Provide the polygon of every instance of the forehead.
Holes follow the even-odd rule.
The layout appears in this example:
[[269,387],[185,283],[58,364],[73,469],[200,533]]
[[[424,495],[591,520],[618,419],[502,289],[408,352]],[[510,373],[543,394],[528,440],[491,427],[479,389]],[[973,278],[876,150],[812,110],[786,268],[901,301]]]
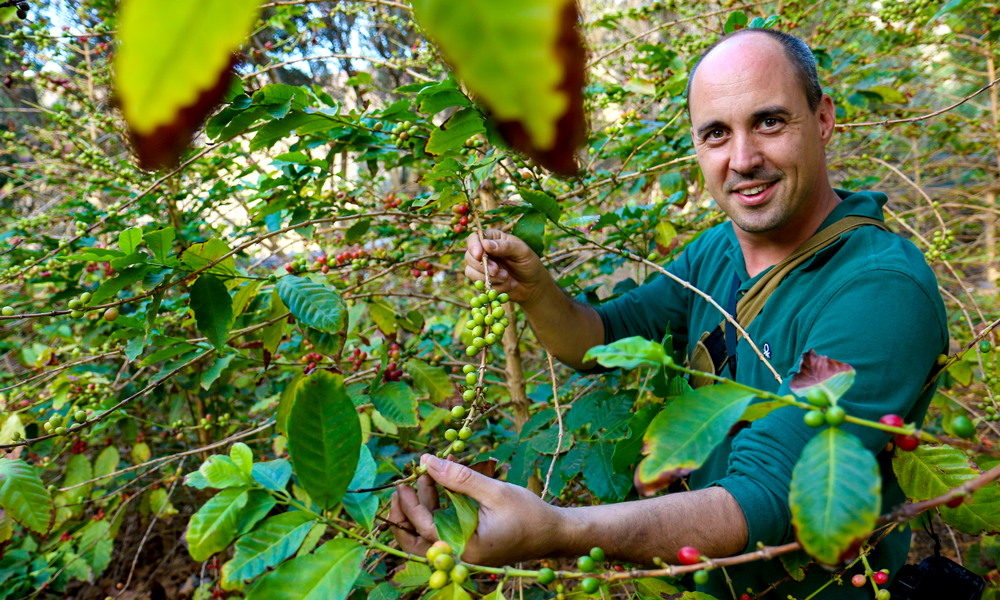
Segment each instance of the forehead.
[[808,107],[805,93],[792,65],[779,42],[763,35],[746,34],[723,42],[705,57],[697,68],[691,87],[689,102],[693,125],[708,121],[737,122],[747,118],[761,107],[780,105],[795,111]]

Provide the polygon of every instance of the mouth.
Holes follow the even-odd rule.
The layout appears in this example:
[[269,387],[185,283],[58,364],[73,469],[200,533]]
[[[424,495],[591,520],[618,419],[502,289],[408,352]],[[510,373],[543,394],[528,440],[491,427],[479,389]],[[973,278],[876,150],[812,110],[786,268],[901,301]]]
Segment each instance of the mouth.
[[765,202],[769,199],[774,188],[777,182],[777,180],[749,188],[740,189],[733,192],[742,204],[749,206],[759,205]]

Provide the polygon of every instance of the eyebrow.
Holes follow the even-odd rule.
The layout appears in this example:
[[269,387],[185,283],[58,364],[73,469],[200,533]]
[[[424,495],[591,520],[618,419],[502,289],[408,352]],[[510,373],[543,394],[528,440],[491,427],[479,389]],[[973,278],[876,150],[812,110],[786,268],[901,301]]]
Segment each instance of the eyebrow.
[[[758,121],[766,117],[772,116],[791,117],[791,111],[782,105],[772,105],[757,110],[751,115],[752,121]],[[713,120],[708,123],[703,125],[697,129],[697,134],[699,138],[703,138],[706,133],[718,127],[725,125],[721,120]]]

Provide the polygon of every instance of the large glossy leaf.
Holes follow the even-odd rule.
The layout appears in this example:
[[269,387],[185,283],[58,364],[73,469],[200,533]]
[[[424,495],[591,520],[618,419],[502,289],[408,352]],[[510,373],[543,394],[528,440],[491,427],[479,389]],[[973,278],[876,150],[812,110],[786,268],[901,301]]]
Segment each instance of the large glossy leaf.
[[267,515],[276,504],[276,498],[265,490],[257,489],[252,489],[248,491],[248,499],[240,514],[240,520],[237,529],[237,535],[240,536],[248,532],[262,519]]
[[48,532],[54,507],[50,496],[34,467],[21,460],[0,459],[0,507],[12,518],[26,528],[41,534]]
[[[205,242],[194,244],[184,250],[181,259],[185,265],[194,271],[204,269],[230,252],[231,248],[221,240],[214,237]],[[239,280],[234,279],[236,273],[234,256],[229,256],[203,271],[217,276],[226,283],[227,287],[238,285]]]
[[274,491],[284,491],[291,476],[292,470],[290,463],[284,459],[277,459],[272,461],[255,463],[252,468],[252,476],[255,481],[266,489]]
[[301,277],[288,275],[279,279],[276,288],[281,299],[298,321],[305,325],[326,333],[336,333],[342,328],[345,311],[345,304],[341,297],[335,290]]
[[306,513],[299,511],[283,513],[272,517],[238,540],[235,545],[235,556],[222,567],[222,587],[227,590],[238,589],[238,583],[254,578],[265,572],[267,568],[275,566],[294,554],[313,526],[315,519]]
[[191,473],[186,477],[185,482],[189,486],[201,489],[207,487],[221,489],[246,486],[251,483],[249,476],[228,456],[222,455],[212,455],[201,466],[197,472]]
[[[472,92],[485,103],[499,120],[516,123],[529,144],[544,151],[559,146],[557,123],[563,116],[577,109],[578,97],[564,85],[571,80],[578,87],[576,71],[582,72],[582,50],[575,35],[573,3],[568,0],[517,0],[501,3],[457,3],[446,0],[413,0],[413,14],[429,36],[440,45],[443,54]],[[562,164],[548,167],[571,172]]]
[[371,391],[370,396],[375,407],[382,415],[397,426],[412,427],[418,425],[417,400],[411,389],[406,385],[400,382],[389,382]]
[[361,570],[366,549],[357,542],[342,537],[328,541],[312,554],[300,556],[284,564],[261,580],[247,596],[247,600],[345,600],[350,592]]
[[265,362],[265,366],[269,365],[271,358],[276,352],[284,335],[287,319],[277,319],[289,311],[282,301],[276,288],[271,293],[270,307],[265,318],[269,321],[277,320],[265,327],[262,332],[263,350],[263,357]]
[[190,288],[190,305],[195,314],[196,323],[200,332],[204,335],[220,354],[224,351],[230,328],[233,321],[232,300],[226,287],[221,281],[212,274],[203,273]]
[[700,466],[712,451],[725,437],[734,423],[738,420],[754,397],[752,393],[727,382],[718,385],[701,387],[675,399],[653,418],[644,435],[643,453],[647,455],[635,472],[635,484],[640,493],[648,495],[661,489]]
[[[379,506],[379,498],[372,492],[362,492],[360,493],[347,493],[342,500],[343,504],[349,515],[369,531],[373,529],[375,516]],[[377,470],[377,465],[368,447],[362,444],[358,465],[353,478],[349,485],[349,490],[367,489],[374,486]]]
[[248,500],[247,488],[229,488],[221,491],[208,501],[191,517],[186,534],[190,556],[198,563],[227,548],[237,534],[242,510]]
[[432,130],[425,145],[424,150],[429,154],[438,155],[448,151],[462,148],[467,140],[472,136],[487,131],[482,117],[477,109],[470,107],[455,113],[439,127]]
[[431,403],[436,404],[454,394],[454,386],[448,374],[440,367],[434,367],[423,361],[411,359],[404,363],[404,368],[413,379],[414,385],[419,389],[428,393]]
[[[229,83],[223,76],[232,62],[232,57],[256,19],[258,1],[254,0],[176,0],[166,3],[155,0],[130,0],[123,4],[118,16],[118,50],[115,57],[116,94],[120,99],[124,115],[134,134],[142,139],[152,138],[149,143],[169,147],[177,153],[186,145],[188,138],[215,104],[220,101]],[[165,157],[155,162],[143,152],[144,145],[139,143],[140,155],[150,167],[170,163]]]
[[[911,452],[896,452],[893,461],[893,467],[905,495],[914,501],[921,501],[939,496],[982,474],[980,470],[972,465],[963,451],[950,446],[921,446]],[[994,482],[978,490],[957,508],[940,507],[942,519],[959,530],[972,535],[1000,533],[1000,486]]]
[[535,209],[545,214],[552,221],[558,223],[561,213],[561,208],[555,198],[546,193],[521,187],[518,191],[524,201],[531,205]]
[[447,509],[439,510],[434,513],[434,519],[439,538],[450,544],[455,555],[460,557],[468,541],[474,533],[478,525],[478,516],[479,506],[477,502],[469,497],[446,490],[446,494],[451,501],[451,505]]
[[628,476],[615,473],[613,468],[612,457],[614,450],[614,446],[606,442],[600,442],[591,446],[585,458],[583,473],[588,489],[601,500],[607,502],[622,500],[629,490],[631,483]]
[[76,504],[85,499],[89,495],[92,484],[76,486],[85,482],[91,481],[94,477],[93,467],[89,459],[84,453],[72,455],[67,462],[63,483],[63,487],[72,488],[66,492],[67,504]]
[[103,281],[88,303],[89,306],[96,306],[116,297],[118,293],[127,288],[140,281],[148,274],[160,268],[148,265],[137,265],[122,269],[117,275],[110,279]]
[[[94,467],[94,477],[107,477],[116,471],[120,461],[120,454],[118,449],[114,445],[110,445],[100,452],[95,460]],[[109,480],[105,479],[94,483],[99,486],[107,484]]]
[[637,336],[616,340],[611,344],[594,346],[588,350],[584,357],[585,363],[595,359],[600,365],[607,367],[622,367],[626,369],[634,369],[640,366],[661,366],[667,362],[668,356],[662,345]]
[[812,349],[803,354],[797,372],[790,381],[790,389],[795,393],[805,397],[812,389],[819,389],[825,392],[831,403],[835,405],[853,384],[856,372],[850,365],[818,354]]
[[142,239],[146,242],[147,246],[153,254],[153,259],[161,264],[165,264],[171,253],[173,241],[175,238],[175,229],[171,227],[148,232],[144,234]]
[[871,532],[879,514],[881,503],[881,480],[876,459],[856,437],[837,428],[829,428],[816,435],[803,449],[802,454],[793,470],[789,496],[789,504],[797,536],[804,550],[821,562],[828,564],[837,564]]
[[612,462],[615,472],[625,472],[639,458],[643,442],[643,436],[653,418],[661,410],[662,406],[658,404],[651,404],[635,412],[628,421],[628,436],[616,442],[612,458]]
[[431,570],[429,566],[423,563],[408,561],[402,569],[394,574],[391,581],[401,588],[414,588],[426,585],[431,574]]
[[292,465],[301,485],[317,505],[324,509],[336,505],[344,495],[357,467],[361,442],[361,429],[356,410],[344,387],[342,376],[319,370],[301,381],[287,421],[288,444]]

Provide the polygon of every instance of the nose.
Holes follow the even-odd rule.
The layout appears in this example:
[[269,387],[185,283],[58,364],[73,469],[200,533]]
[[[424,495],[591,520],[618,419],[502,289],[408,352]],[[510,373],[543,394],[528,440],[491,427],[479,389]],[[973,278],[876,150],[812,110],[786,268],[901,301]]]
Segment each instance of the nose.
[[738,132],[734,136],[733,142],[730,146],[731,152],[729,164],[730,169],[735,172],[742,175],[747,175],[753,171],[760,168],[764,165],[764,158],[755,136],[749,133]]

